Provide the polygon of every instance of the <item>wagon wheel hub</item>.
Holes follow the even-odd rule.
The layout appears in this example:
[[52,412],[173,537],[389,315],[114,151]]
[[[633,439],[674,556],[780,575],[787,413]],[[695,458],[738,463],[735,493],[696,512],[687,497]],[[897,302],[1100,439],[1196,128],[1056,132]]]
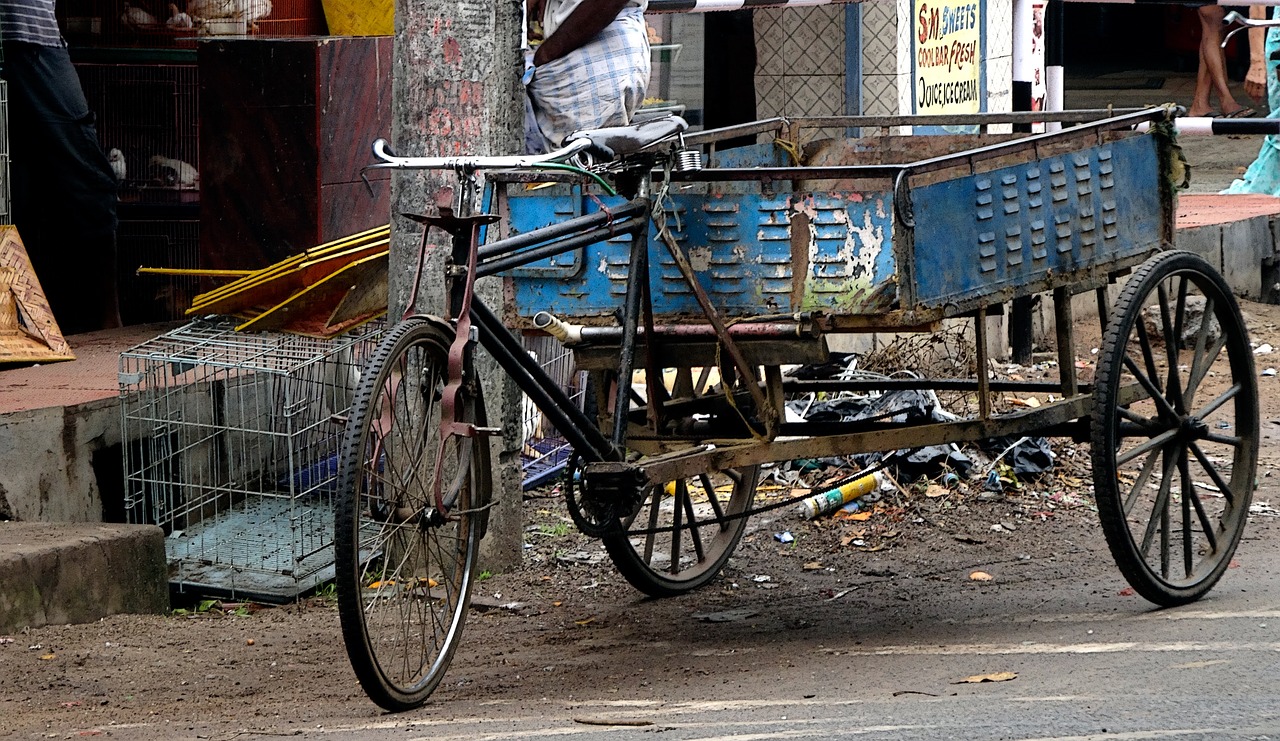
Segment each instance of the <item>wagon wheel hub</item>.
[[1179,422],[1179,433],[1178,437],[1184,442],[1188,442],[1205,439],[1209,433],[1209,429],[1204,420],[1195,415],[1185,415]]

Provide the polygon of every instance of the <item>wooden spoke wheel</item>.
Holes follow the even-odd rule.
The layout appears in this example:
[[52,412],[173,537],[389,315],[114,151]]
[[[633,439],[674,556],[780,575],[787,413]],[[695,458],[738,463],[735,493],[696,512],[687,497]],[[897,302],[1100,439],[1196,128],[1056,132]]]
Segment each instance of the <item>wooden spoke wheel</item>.
[[1237,303],[1222,277],[1207,262],[1190,252],[1163,252],[1144,263],[1127,281],[1107,327],[1097,369],[1092,424],[1092,460],[1096,498],[1103,531],[1118,566],[1133,588],[1148,600],[1167,607],[1194,601],[1209,591],[1227,569],[1245,525],[1255,479],[1259,434],[1256,380],[1247,333]]

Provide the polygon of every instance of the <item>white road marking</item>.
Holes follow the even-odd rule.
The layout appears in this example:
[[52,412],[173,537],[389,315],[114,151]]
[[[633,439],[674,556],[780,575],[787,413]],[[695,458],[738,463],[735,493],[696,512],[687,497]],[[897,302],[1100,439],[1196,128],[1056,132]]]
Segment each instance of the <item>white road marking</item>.
[[966,625],[978,625],[1012,623],[1022,624],[1075,622],[1079,623],[1125,621],[1151,621],[1214,620],[1249,619],[1273,619],[1280,618],[1280,608],[1266,608],[1264,609],[1240,611],[1175,610],[1153,611],[1141,614],[1123,613],[1083,613],[1051,615],[986,617],[965,621]]
[[1140,642],[1114,642],[1069,644],[1035,643],[1006,645],[994,644],[963,644],[936,646],[907,645],[874,647],[822,648],[818,652],[836,655],[911,656],[938,655],[1006,655],[1035,654],[1089,654],[1131,652],[1157,653],[1166,652],[1208,652],[1219,653],[1249,651],[1280,651],[1280,642],[1261,643],[1204,642],[1144,643]]

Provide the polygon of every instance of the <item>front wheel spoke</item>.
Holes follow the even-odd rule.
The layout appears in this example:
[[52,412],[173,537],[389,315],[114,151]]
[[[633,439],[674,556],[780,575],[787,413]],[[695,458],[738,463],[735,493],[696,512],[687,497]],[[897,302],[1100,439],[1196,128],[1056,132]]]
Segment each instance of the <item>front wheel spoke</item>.
[[1115,465],[1119,467],[1144,454],[1165,444],[1177,436],[1177,429],[1170,429],[1122,453],[1117,453]]
[[1208,333],[1214,314],[1214,301],[1212,297],[1207,297],[1201,324],[1197,332],[1194,351],[1187,382],[1185,396],[1188,407],[1193,404],[1194,395],[1208,370],[1216,360],[1218,355],[1225,346],[1227,339],[1226,333],[1221,333],[1212,349],[1208,349]]
[[1195,416],[1204,421],[1227,402],[1240,394],[1242,390],[1242,384],[1236,383],[1222,393],[1196,412]]
[[1193,572],[1193,532],[1191,518],[1191,501],[1194,496],[1191,478],[1189,474],[1189,466],[1188,457],[1184,450],[1178,456],[1178,467],[1181,486],[1181,519],[1184,578],[1189,578]]
[[1242,443],[1242,437],[1227,435],[1222,435],[1211,433],[1206,433],[1202,438],[1209,442],[1235,447],[1239,447]]
[[1148,432],[1156,432],[1161,428],[1158,419],[1145,416],[1133,411],[1129,408],[1121,407],[1116,410],[1118,415],[1123,419],[1131,423],[1136,427]]
[[1173,468],[1172,452],[1166,448],[1163,455],[1162,480],[1145,527],[1139,550],[1143,558],[1148,558],[1157,527],[1161,530],[1162,541],[1161,556],[1163,570],[1167,575],[1167,528],[1168,524],[1167,505],[1170,494],[1170,479]]
[[1168,301],[1168,291],[1165,283],[1161,283],[1158,288],[1159,299],[1162,310],[1162,323],[1165,333],[1165,345],[1168,370],[1166,380],[1165,396],[1173,405],[1176,411],[1184,411],[1181,382],[1178,372],[1179,347],[1181,343],[1181,336],[1175,332],[1171,319]]
[[1189,286],[1189,282],[1186,275],[1179,276],[1177,296],[1173,329],[1174,329],[1174,337],[1180,341],[1185,324],[1186,312],[1186,302]]
[[[1203,533],[1207,541],[1209,553],[1214,553],[1218,552],[1217,528],[1211,521],[1200,497],[1194,490],[1194,486],[1191,486],[1188,498],[1195,512]],[[1190,468],[1188,464],[1186,476],[1190,479]]]
[[1160,449],[1153,449],[1148,456],[1134,484],[1131,488],[1123,504],[1123,512],[1126,517],[1131,513],[1140,493],[1147,485],[1156,463],[1160,460]]
[[1123,359],[1124,364],[1134,376],[1137,381],[1164,415],[1171,419],[1176,419],[1178,415],[1167,399],[1161,393],[1151,380],[1138,368],[1136,362],[1126,354]]
[[1229,505],[1234,506],[1235,500],[1234,491],[1217,470],[1197,443],[1193,441],[1188,446],[1200,465],[1226,500]]
[[[1143,320],[1140,316],[1135,326],[1135,331],[1148,377],[1151,381],[1151,389],[1155,388],[1154,382],[1158,379],[1158,368],[1156,367],[1149,337]],[[1125,355],[1126,362],[1130,360],[1126,350]],[[1133,371],[1138,374],[1135,362]],[[1149,392],[1155,394],[1155,390]]]

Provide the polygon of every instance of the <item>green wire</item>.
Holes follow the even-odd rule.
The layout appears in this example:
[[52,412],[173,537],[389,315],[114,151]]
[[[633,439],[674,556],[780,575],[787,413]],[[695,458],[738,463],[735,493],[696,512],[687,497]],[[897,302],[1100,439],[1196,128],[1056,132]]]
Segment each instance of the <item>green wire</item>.
[[554,163],[548,162],[539,164],[535,167],[549,169],[566,171],[590,177],[595,181],[605,190],[607,195],[612,196],[616,196],[617,192],[610,184],[597,174],[579,167],[562,163]]

